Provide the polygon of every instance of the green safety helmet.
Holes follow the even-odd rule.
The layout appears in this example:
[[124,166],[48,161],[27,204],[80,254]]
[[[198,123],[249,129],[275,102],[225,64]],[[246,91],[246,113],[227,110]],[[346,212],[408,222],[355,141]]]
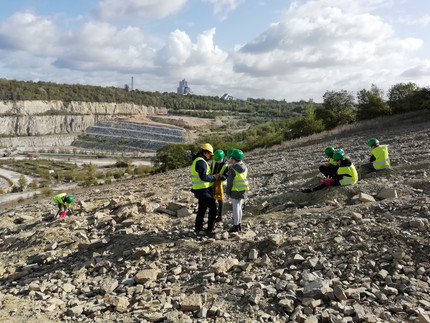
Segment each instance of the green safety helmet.
[[227,159],[232,157],[232,154],[234,150],[237,150],[234,148],[232,148],[228,150],[226,155]]
[[224,158],[225,154],[224,151],[219,149],[218,151],[217,149],[214,153],[214,160],[216,161],[220,161]]
[[379,140],[375,138],[373,138],[368,141],[368,146],[371,147],[375,145],[378,145],[379,144]]
[[73,197],[71,196],[67,196],[66,198],[66,202],[70,204],[73,202]]
[[325,156],[329,157],[331,155],[335,152],[335,150],[332,146],[328,146],[330,147],[327,147],[324,151]]
[[341,160],[345,159],[345,155],[343,150],[341,149],[337,150],[333,155],[333,157],[332,157],[334,161],[337,161],[343,159]]
[[235,149],[232,153],[231,158],[236,159],[234,160],[240,161],[244,159],[244,155],[242,151],[238,149]]

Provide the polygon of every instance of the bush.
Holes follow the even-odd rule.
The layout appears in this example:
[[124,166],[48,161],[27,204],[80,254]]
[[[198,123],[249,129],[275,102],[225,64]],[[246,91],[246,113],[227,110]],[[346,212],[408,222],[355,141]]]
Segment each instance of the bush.
[[114,173],[113,176],[115,179],[119,179],[123,177],[124,176],[124,172],[122,171],[118,171]]
[[46,196],[46,197],[54,195],[53,194],[53,190],[49,188],[43,188],[42,191],[42,195]]
[[13,193],[22,192],[22,189],[19,187],[14,185],[13,187],[12,185],[11,192]]
[[134,169],[134,174],[139,176],[143,176],[143,175],[151,173],[152,167],[144,165],[139,165],[141,166],[136,166]]

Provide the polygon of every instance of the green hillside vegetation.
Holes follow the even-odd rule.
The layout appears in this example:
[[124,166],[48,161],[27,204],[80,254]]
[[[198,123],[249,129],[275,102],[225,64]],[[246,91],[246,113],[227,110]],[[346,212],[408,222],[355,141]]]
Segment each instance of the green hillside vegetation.
[[248,129],[241,132],[236,132],[225,130],[224,134],[211,135],[200,139],[193,144],[169,145],[158,150],[154,160],[155,170],[162,171],[190,165],[192,161],[192,152],[197,152],[202,143],[209,142],[217,149],[227,150],[231,148],[237,148],[246,151],[261,147],[269,147],[285,141],[307,136],[340,126],[353,123],[357,121],[395,114],[430,109],[430,88],[418,88],[414,83],[400,83],[390,87],[386,100],[382,90],[373,84],[370,90],[365,89],[358,91],[356,101],[353,94],[345,90],[335,91],[327,91],[323,97],[323,103],[319,105],[309,102],[307,108],[298,116],[273,117],[270,121],[266,121],[260,124],[254,124]]

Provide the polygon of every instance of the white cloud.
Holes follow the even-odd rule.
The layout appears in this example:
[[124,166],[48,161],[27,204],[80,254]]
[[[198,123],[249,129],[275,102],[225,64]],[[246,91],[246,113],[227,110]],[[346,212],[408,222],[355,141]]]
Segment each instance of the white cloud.
[[[341,2],[324,0],[320,1],[310,1],[301,5],[295,3],[288,9],[280,22],[272,24],[268,29],[253,41],[236,50],[234,54],[234,70],[238,73],[245,73],[255,80],[253,84],[265,84],[262,79],[267,78],[267,87],[261,92],[268,91],[270,86],[282,89],[281,83],[289,86],[281,91],[286,94],[292,92],[288,89],[297,84],[305,86],[314,80],[312,92],[324,92],[329,86],[334,88],[340,84],[348,85],[352,88],[365,82],[385,82],[384,77],[389,77],[390,81],[401,74],[400,66],[404,66],[408,56],[422,46],[422,40],[413,38],[401,39],[396,37],[391,26],[383,22],[381,18],[359,10],[353,13],[348,5],[357,6],[356,2],[342,0],[341,6],[337,7],[331,4]],[[348,82],[347,79],[355,77],[354,82]]]
[[213,13],[221,19],[226,19],[227,16],[229,12],[234,11],[240,4],[245,2],[245,0],[202,0],[203,2],[207,2],[212,4],[213,6]]
[[189,37],[185,32],[177,30],[171,33],[166,44],[157,54],[157,63],[159,67],[160,73],[166,74],[178,78],[185,74],[188,79],[198,79],[216,83],[221,77],[223,80],[223,70],[227,74],[231,74],[232,68],[231,63],[227,62],[228,54],[215,45],[213,39],[215,32],[215,28],[210,29],[198,35],[196,43],[193,43]]
[[55,45],[59,37],[57,30],[51,21],[45,18],[36,16],[31,13],[21,12],[17,12],[8,19],[0,23],[0,49],[11,51],[17,50],[22,51],[31,51],[35,53],[42,53],[49,54],[56,50]]
[[[90,84],[106,86],[121,86],[134,75],[135,88],[152,91],[174,91],[179,80],[186,78],[194,93],[206,95],[222,95],[225,91],[238,98],[255,97],[295,100],[311,98],[320,101],[325,91],[342,89],[356,91],[368,87],[373,83],[379,86],[390,86],[398,82],[414,82],[430,80],[430,63],[413,56],[424,44],[422,39],[409,37],[400,38],[387,18],[374,14],[370,9],[391,5],[390,1],[378,0],[311,0],[294,2],[278,19],[253,40],[227,51],[219,47],[215,40],[216,31],[223,30],[223,26],[204,30],[196,23],[191,30],[174,26],[166,39],[137,25],[125,27],[111,23],[90,20],[84,15],[78,26],[71,26],[67,32],[61,32],[52,19],[25,12],[16,13],[8,19],[0,22],[0,74],[8,78],[43,80],[57,82]],[[123,1],[103,0],[98,8],[99,17],[107,20],[124,19],[129,16],[150,17],[166,17],[183,7],[187,1]],[[244,1],[200,0],[212,4],[217,15],[235,10]],[[187,15],[180,22],[190,22]]]
[[122,20],[130,18],[140,18],[157,19],[166,17],[179,11],[185,4],[189,0],[104,0],[98,4],[98,5],[94,12],[97,17],[103,20]]
[[154,55],[154,51],[146,46],[144,33],[138,28],[134,27],[128,27],[123,29],[119,29],[112,25],[106,23],[88,22],[81,27],[77,32],[70,35],[64,42],[64,52],[54,64],[58,67],[87,71],[102,70],[106,71],[115,70],[119,72],[140,71],[150,68]]
[[399,22],[409,25],[416,25],[425,27],[426,26],[430,25],[430,16],[429,14],[425,14],[425,15],[418,17],[403,17],[399,19]]
[[403,77],[413,80],[417,78],[424,77],[430,77],[430,59],[426,61],[422,62],[418,65],[412,67],[404,71],[402,74]]

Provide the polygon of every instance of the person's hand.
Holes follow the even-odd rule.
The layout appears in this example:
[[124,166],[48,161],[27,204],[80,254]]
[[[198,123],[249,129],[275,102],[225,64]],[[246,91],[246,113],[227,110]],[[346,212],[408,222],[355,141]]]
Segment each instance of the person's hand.
[[333,181],[334,181],[334,180],[330,178],[326,178],[323,182],[325,186],[331,186]]
[[217,174],[213,175],[215,178],[215,182],[220,180],[220,174]]

